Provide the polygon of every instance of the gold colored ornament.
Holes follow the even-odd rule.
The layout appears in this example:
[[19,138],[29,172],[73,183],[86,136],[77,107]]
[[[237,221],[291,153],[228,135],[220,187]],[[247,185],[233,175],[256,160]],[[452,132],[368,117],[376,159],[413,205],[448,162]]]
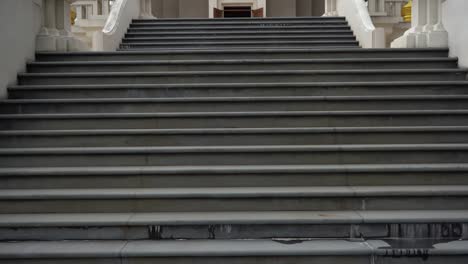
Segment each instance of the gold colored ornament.
[[403,7],[401,13],[404,22],[411,22],[412,20],[412,0],[411,0],[404,6]]

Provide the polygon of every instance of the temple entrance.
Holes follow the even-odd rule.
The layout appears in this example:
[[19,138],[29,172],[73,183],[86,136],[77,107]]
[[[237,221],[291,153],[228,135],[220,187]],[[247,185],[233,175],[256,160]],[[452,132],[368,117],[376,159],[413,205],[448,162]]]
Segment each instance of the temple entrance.
[[216,18],[236,18],[255,17],[262,17],[264,16],[263,12],[265,12],[263,8],[252,10],[252,6],[226,6],[223,10],[215,8],[214,9],[214,13],[213,17]]
[[266,10],[266,0],[209,0],[209,10],[211,18],[239,18],[260,17],[264,17]]
[[251,6],[233,6],[229,7],[224,7],[224,17],[228,18],[232,18],[239,17],[239,18],[244,17],[251,17],[252,15],[252,10]]

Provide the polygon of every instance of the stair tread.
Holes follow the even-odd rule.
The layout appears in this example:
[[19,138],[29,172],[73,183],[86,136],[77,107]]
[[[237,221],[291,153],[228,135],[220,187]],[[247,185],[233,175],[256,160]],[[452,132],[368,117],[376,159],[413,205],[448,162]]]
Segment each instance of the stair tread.
[[97,119],[108,118],[148,118],[193,117],[254,117],[259,116],[263,117],[296,116],[348,116],[357,115],[361,116],[396,115],[402,115],[406,116],[419,115],[423,116],[428,115],[464,115],[468,114],[468,110],[370,110],[364,111],[278,111],[256,112],[193,112],[171,113],[88,113],[72,114],[68,113],[64,114],[0,114],[0,119],[10,119],[8,120],[21,119],[80,119],[93,118]]
[[332,152],[337,151],[341,152],[352,151],[366,152],[381,151],[437,151],[460,150],[468,150],[468,144],[454,143],[441,143],[439,144],[348,144],[342,145],[338,144],[334,145],[264,145],[232,146],[196,146],[156,147],[141,146],[135,147],[67,147],[45,148],[0,148],[0,155],[15,155],[19,156],[26,155],[56,155],[60,154],[64,155],[85,154],[91,155],[106,154],[140,154],[163,153],[228,153],[245,152],[260,153],[265,152],[269,153],[276,152]]
[[454,62],[459,60],[456,58],[440,58],[436,57],[420,58],[413,58],[348,58],[312,59],[229,59],[221,60],[217,59],[209,60],[200,60],[196,59],[192,60],[142,60],[110,61],[41,61],[29,62],[28,64],[32,66],[56,66],[93,65],[169,65],[185,64],[189,65],[198,64],[241,64],[260,63],[264,64],[271,63],[285,64],[290,63],[346,63],[369,62],[447,62],[445,61]]
[[468,100],[468,95],[374,95],[372,96],[283,96],[243,97],[195,97],[173,98],[96,98],[74,98],[70,99],[66,98],[62,99],[10,99],[0,100],[0,104],[29,104],[82,103],[176,103],[181,102],[185,103],[196,102],[286,102],[290,101],[294,102],[299,101],[376,101],[399,100],[405,101],[416,100],[429,100],[433,101],[442,100]]
[[0,176],[3,177],[13,176],[18,177],[55,175],[57,176],[78,175],[137,175],[160,174],[205,174],[228,173],[232,174],[253,173],[269,174],[284,173],[330,173],[337,172],[348,173],[371,172],[435,172],[468,171],[468,163],[448,163],[434,164],[430,164],[347,164],[325,165],[263,165],[207,166],[125,166],[103,167],[48,167],[16,168],[0,168]]
[[[348,254],[357,255],[371,255],[375,249],[371,249],[368,242],[352,242],[341,240],[332,240],[304,241],[301,243],[281,243],[281,241],[263,240],[180,240],[176,241],[65,241],[0,243],[0,259],[10,258],[14,259],[27,258],[50,258],[97,257],[101,258],[108,257],[135,257],[190,256],[194,257],[211,256],[255,256],[320,255],[344,255]],[[379,244],[386,244],[381,241]]]
[[375,133],[396,132],[405,132],[409,133],[426,132],[442,132],[459,131],[461,132],[468,131],[468,126],[409,126],[407,127],[315,127],[277,128],[226,128],[176,129],[91,129],[59,130],[12,130],[0,131],[0,136],[4,136],[15,135],[19,136],[38,135],[38,136],[45,135],[53,136],[54,135],[118,135],[122,134],[129,135],[142,135],[149,134],[153,135],[202,134],[278,134],[285,133],[300,134],[305,133],[309,134],[318,133],[362,133],[371,132]]
[[29,214],[0,214],[0,227],[44,227],[65,226],[69,227],[78,226],[117,226],[121,225],[130,226],[153,225],[199,225],[222,224],[334,224],[351,224],[406,223],[455,223],[468,221],[468,210],[404,210],[400,211],[283,211],[261,212],[257,211],[221,212],[170,212],[148,213],[77,213]]
[[152,54],[170,54],[175,53],[186,54],[199,53],[203,54],[232,52],[235,53],[304,53],[344,53],[348,52],[359,53],[374,53],[378,52],[387,53],[409,53],[409,54],[420,51],[433,52],[448,52],[448,48],[409,48],[393,49],[377,48],[363,49],[347,48],[346,47],[339,49],[331,49],[301,48],[291,48],[289,49],[285,48],[280,50],[276,49],[268,48],[240,49],[242,50],[229,48],[221,50],[170,50],[172,49],[157,51],[114,51],[92,52],[86,51],[64,52],[37,52],[36,54],[40,56],[43,55],[50,55],[67,57],[73,55],[93,55],[97,57],[104,55],[114,55],[118,56],[123,55],[141,54],[145,55]]
[[[460,69],[456,68],[452,69],[440,68],[438,69],[371,69],[325,70],[260,70],[244,71],[240,70],[230,71],[177,71],[157,72],[159,71],[151,72],[119,72],[117,76],[121,77],[132,76],[130,77],[140,76],[172,76],[195,75],[199,76],[222,75],[226,75],[230,76],[238,74],[241,75],[272,75],[289,74],[293,75],[298,74],[325,74],[329,75],[346,74],[376,74],[380,73],[395,74],[428,73],[468,73],[468,69]],[[81,72],[79,73],[21,73],[17,75],[20,77],[87,77],[116,77],[116,72]]]
[[198,188],[148,188],[80,189],[7,189],[0,191],[0,199],[5,200],[39,200],[58,199],[62,200],[87,199],[147,199],[151,198],[172,199],[232,199],[261,198],[322,197],[397,197],[401,196],[420,197],[429,197],[468,196],[468,186],[462,185],[441,185],[437,186],[417,185],[410,186],[323,186],[301,187],[220,187]]

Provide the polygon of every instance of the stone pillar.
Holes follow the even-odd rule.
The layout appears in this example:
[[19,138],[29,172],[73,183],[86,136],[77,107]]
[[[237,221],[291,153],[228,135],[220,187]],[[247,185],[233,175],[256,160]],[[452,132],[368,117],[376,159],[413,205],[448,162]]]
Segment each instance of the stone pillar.
[[70,0],[43,0],[42,11],[43,9],[43,25],[36,39],[36,51],[68,51],[73,49],[73,38],[71,33],[70,14]]
[[428,15],[428,23],[425,28],[427,36],[427,47],[448,47],[448,33],[445,29],[442,22],[442,0],[429,0]]
[[151,0],[140,0],[140,18],[145,19],[153,19],[154,17],[152,14]]
[[392,42],[391,47],[396,48],[424,48],[428,46],[427,32],[425,31],[425,27],[428,23],[428,0],[413,0],[412,15],[412,28],[405,32],[403,36],[399,38]]
[[41,29],[37,36],[36,41],[36,51],[57,51],[57,42],[56,40],[59,35],[59,32],[56,27],[56,17],[55,19],[56,13],[55,9],[56,7],[56,0],[43,0],[42,5],[42,22],[43,24]]
[[337,14],[337,7],[336,0],[325,0],[325,12],[323,16],[336,16]]

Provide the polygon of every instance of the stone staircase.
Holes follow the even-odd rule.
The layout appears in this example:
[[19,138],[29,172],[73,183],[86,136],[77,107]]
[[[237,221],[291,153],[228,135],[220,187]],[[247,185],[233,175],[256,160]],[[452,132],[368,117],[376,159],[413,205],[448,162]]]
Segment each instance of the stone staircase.
[[0,102],[0,263],[134,263],[202,264],[338,263],[361,264],[468,263],[468,205],[468,84],[465,70],[457,69],[457,59],[449,58],[447,49],[360,49],[346,21],[337,17],[311,17],[313,18],[134,20],[118,51],[101,53],[38,53],[36,61],[28,64],[28,71],[18,75],[18,85],[9,87],[9,99]]

